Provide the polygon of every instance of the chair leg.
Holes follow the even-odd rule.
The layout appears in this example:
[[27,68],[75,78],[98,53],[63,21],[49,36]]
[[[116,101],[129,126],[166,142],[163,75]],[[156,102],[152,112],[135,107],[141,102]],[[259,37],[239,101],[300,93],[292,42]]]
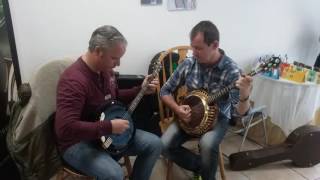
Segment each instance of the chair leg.
[[218,157],[219,163],[220,175],[222,180],[226,180],[225,172],[224,163],[223,155],[221,149],[220,144],[219,146],[219,159]]
[[129,157],[130,156],[124,156],[124,165],[126,166],[127,172],[127,174],[128,180],[132,172],[132,168],[131,163]]
[[243,137],[242,140],[241,144],[239,148],[239,150],[240,152],[242,148],[246,139],[248,132],[250,128],[250,125],[254,116],[252,114],[249,120],[249,121],[245,127],[245,132]]
[[265,145],[268,146],[268,136],[267,131],[266,120],[267,118],[263,112],[261,114],[262,118],[264,131],[265,139]]
[[166,180],[170,180],[172,173],[173,162],[171,160],[167,160],[167,167]]
[[56,180],[63,180],[64,179],[63,176],[63,170],[58,170],[57,174],[56,175]]

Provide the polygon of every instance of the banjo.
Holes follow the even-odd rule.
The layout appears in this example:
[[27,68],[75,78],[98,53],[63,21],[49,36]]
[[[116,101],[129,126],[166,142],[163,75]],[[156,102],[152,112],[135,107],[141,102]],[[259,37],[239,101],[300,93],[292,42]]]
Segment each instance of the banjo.
[[[184,105],[188,105],[191,109],[191,120],[187,123],[182,120],[178,118],[179,125],[186,133],[192,136],[199,137],[205,133],[213,128],[217,121],[218,113],[219,115],[219,110],[216,101],[220,98],[226,94],[232,89],[236,88],[235,83],[233,83],[212,94],[208,94],[205,90],[195,90],[193,91],[185,97],[180,97],[179,100],[182,100],[178,103]],[[247,75],[253,76],[261,72],[265,72],[269,71],[273,68],[277,68],[281,62],[281,58],[274,56],[262,63],[256,68]]]
[[[133,122],[133,120],[131,116],[134,111],[144,95],[144,94],[147,89],[148,83],[142,85],[141,89],[137,95],[128,108],[119,101],[113,100],[107,103],[103,108],[104,109],[100,116],[100,121],[111,121],[115,119],[124,119],[129,121],[129,128],[121,134],[112,134],[100,137],[102,146],[106,151],[113,155],[118,155],[125,151],[132,142],[132,140],[135,134],[135,128]],[[156,77],[157,77],[159,72],[161,68],[161,64],[157,60],[153,66],[153,71],[149,80],[150,81]]]

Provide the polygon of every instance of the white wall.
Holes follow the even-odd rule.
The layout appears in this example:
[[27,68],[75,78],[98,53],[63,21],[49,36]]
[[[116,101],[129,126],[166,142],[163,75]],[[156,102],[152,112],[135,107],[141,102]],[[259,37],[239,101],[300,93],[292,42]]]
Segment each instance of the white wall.
[[192,27],[201,20],[211,20],[220,28],[221,37],[220,46],[225,50],[227,54],[244,67],[261,55],[272,54],[287,54],[290,59],[313,65],[320,48],[319,38],[320,32],[320,0],[223,0],[198,0],[198,5],[195,11],[168,12],[166,8],[166,0],[163,0],[162,6],[140,6],[140,0],[10,0],[10,4],[17,47],[23,81],[29,81],[32,74],[39,66],[51,60],[66,57],[77,57],[86,51],[91,33],[97,26],[107,24],[114,25],[125,35],[129,42],[129,46],[118,70],[125,74],[145,74],[150,61],[156,52],[178,45],[189,44],[188,34]]

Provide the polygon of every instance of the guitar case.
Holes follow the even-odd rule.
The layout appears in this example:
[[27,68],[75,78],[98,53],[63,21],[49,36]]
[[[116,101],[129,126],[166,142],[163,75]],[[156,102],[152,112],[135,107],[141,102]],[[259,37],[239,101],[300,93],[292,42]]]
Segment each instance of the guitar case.
[[295,166],[302,167],[310,167],[315,165],[320,162],[320,127],[315,126],[311,125],[304,125],[294,130],[287,138],[284,143],[277,145],[257,150],[245,151],[232,154],[229,156],[230,168],[233,170],[244,170],[268,163],[283,160],[291,160]]

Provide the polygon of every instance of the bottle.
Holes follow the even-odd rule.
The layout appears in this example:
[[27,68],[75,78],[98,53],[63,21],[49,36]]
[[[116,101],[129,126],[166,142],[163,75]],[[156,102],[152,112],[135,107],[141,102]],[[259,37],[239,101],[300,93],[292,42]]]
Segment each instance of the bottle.
[[272,78],[275,79],[279,79],[279,69],[277,68],[273,68],[272,73]]

